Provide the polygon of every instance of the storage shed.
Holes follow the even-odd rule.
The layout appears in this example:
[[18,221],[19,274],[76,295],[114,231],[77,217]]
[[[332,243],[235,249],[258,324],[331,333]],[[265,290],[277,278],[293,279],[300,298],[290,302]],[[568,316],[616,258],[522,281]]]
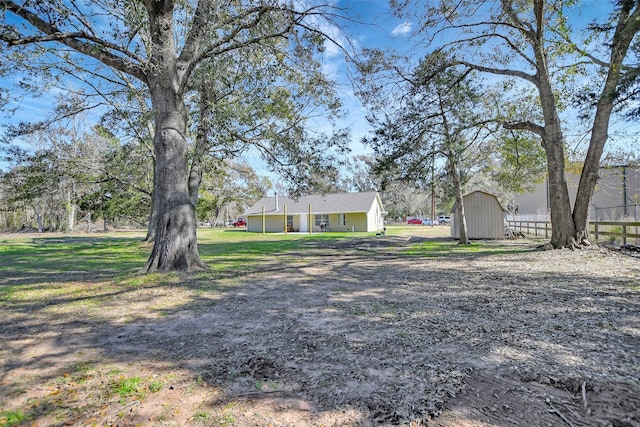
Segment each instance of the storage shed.
[[[504,239],[504,223],[506,211],[495,195],[481,191],[475,191],[463,196],[463,200],[467,227],[467,235],[469,239]],[[452,209],[451,236],[456,239],[460,239],[460,214],[457,202]]]

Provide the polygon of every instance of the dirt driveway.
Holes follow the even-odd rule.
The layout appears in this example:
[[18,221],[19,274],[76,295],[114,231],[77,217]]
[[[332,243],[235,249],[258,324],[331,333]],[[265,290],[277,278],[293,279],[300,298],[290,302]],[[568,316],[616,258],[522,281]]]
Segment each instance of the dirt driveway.
[[48,304],[1,305],[0,423],[10,425],[83,425],[342,426],[401,425],[466,426],[640,426],[640,260],[599,247],[580,251],[535,251],[533,242],[517,241],[502,253],[432,254],[420,247],[428,237],[408,236],[383,236],[345,241],[310,241],[305,251],[296,255],[276,256],[260,270],[233,276],[210,273],[206,287],[201,277],[182,277],[156,286],[130,287],[103,295],[99,307],[52,298]]

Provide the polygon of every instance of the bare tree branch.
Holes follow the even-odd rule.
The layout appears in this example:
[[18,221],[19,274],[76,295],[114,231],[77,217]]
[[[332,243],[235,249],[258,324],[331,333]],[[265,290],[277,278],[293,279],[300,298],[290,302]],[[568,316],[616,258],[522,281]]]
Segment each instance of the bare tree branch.
[[463,61],[458,61],[458,63],[478,71],[499,75],[511,76],[520,78],[530,82],[536,85],[538,84],[538,79],[536,75],[529,74],[525,72],[517,70],[507,69],[501,69],[492,67],[488,67]]
[[[10,0],[0,0],[0,8],[11,12],[21,17],[43,33],[43,36],[34,36],[18,38],[12,38],[5,35],[0,35],[2,39],[10,45],[17,45],[34,43],[46,41],[57,41],[98,60],[109,66],[135,76],[141,80],[146,82],[146,74],[142,65],[144,62],[134,54],[106,41],[82,32],[63,32],[54,25],[44,20],[32,12]],[[115,55],[110,50],[122,53],[125,57]]]
[[511,130],[526,130],[534,133],[538,135],[544,139],[545,134],[545,130],[543,126],[541,126],[529,121],[522,121],[520,122],[507,122],[503,123],[503,128]]

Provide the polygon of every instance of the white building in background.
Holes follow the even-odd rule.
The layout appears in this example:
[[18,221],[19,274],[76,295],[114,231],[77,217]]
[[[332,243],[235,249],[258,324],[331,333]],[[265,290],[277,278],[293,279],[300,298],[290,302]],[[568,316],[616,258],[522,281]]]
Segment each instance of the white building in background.
[[[597,184],[592,198],[590,212],[590,220],[597,221],[628,219],[636,221],[640,220],[639,216],[640,194],[640,167],[626,166],[614,166],[610,167],[601,167],[599,173],[600,177]],[[515,198],[516,218],[532,220],[548,220],[550,207],[548,183],[546,178],[542,183],[536,185],[534,191],[521,194],[517,194]],[[566,177],[572,209],[574,204],[580,177],[576,174],[568,172]]]

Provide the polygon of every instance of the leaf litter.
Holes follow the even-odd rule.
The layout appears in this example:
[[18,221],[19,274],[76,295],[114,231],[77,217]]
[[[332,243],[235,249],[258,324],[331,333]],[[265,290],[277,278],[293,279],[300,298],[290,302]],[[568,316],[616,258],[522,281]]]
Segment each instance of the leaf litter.
[[[380,236],[342,241],[313,242],[300,257],[275,255],[269,268],[235,279],[239,283],[214,294],[192,285],[167,284],[165,290],[139,288],[122,294],[98,322],[74,310],[52,314],[43,310],[15,310],[3,305],[2,377],[0,383],[0,414],[21,411],[28,425],[113,425],[358,426],[390,425],[467,426],[537,425],[546,426],[640,426],[640,266],[637,258],[599,247],[576,251],[536,251],[536,242],[522,241],[512,252],[433,254],[428,251],[428,238],[417,236]],[[126,398],[109,391],[109,384],[132,377],[142,378],[139,391]],[[158,315],[132,315],[131,310],[160,297],[167,308],[173,298],[180,303]],[[78,373],[77,364],[90,360],[92,368]]]

